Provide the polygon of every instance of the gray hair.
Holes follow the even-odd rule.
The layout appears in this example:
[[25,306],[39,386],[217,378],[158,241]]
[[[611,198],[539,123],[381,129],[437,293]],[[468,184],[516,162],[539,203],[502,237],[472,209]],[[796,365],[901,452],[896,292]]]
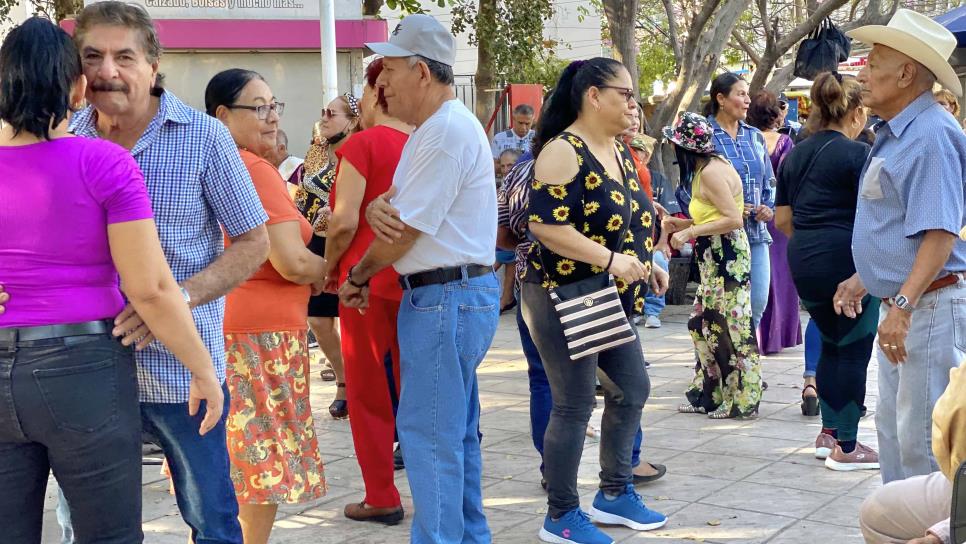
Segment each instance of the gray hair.
[[515,115],[523,115],[530,116],[534,115],[534,108],[528,104],[520,104],[514,108],[513,113]]
[[418,62],[422,62],[426,64],[433,78],[438,82],[445,85],[452,85],[455,79],[452,67],[437,61],[418,55],[408,57],[408,65],[413,68]]
[[112,0],[95,2],[84,8],[77,16],[74,37],[78,49],[82,49],[85,35],[93,26],[102,25],[123,27],[137,31],[140,36],[141,46],[148,62],[153,64],[159,60],[162,53],[162,49],[155,26],[148,12],[140,5]]
[[511,155],[517,160],[523,154],[521,150],[514,148],[510,148],[501,152],[498,159],[502,159],[504,156]]

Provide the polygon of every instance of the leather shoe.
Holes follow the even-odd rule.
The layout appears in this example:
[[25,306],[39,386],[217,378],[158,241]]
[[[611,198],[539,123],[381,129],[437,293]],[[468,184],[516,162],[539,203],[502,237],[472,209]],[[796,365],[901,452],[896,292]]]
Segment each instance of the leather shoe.
[[345,517],[357,521],[364,521],[380,523],[391,526],[396,525],[401,522],[404,517],[404,511],[402,506],[387,508],[382,508],[368,507],[364,502],[347,504],[344,510]]

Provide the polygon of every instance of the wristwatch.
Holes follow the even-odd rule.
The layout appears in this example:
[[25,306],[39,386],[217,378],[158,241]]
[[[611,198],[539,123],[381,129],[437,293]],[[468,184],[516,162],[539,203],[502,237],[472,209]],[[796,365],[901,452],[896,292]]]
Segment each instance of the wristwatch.
[[898,308],[906,312],[911,313],[914,311],[915,307],[909,300],[905,295],[900,294],[893,299],[893,304]]
[[349,284],[358,289],[363,289],[369,286],[371,280],[367,280],[361,284],[355,282],[352,277],[352,273],[354,272],[355,266],[352,266],[349,271],[346,278]]
[[191,298],[190,294],[187,290],[187,289],[182,286],[181,285],[180,290],[180,291],[184,300],[186,304],[190,307],[191,303]]

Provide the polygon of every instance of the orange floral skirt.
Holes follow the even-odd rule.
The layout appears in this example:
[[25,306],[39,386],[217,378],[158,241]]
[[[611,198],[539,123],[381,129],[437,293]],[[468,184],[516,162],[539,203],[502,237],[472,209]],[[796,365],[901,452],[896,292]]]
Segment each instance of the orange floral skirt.
[[230,409],[226,427],[228,448],[231,461],[231,475],[239,504],[298,504],[318,499],[326,493],[326,482],[309,400],[309,358],[306,330],[261,333],[233,333],[225,335],[227,358],[227,382],[230,393]]

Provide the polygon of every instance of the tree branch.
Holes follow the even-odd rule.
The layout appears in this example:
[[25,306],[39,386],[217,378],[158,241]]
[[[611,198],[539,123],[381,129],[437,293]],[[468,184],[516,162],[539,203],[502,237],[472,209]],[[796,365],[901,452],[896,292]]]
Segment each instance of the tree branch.
[[679,41],[680,33],[674,11],[673,0],[662,0],[668,20],[669,38],[673,53],[679,64],[682,56],[681,51],[681,45]]
[[849,0],[826,0],[802,23],[796,26],[777,43],[777,49],[780,51],[787,51],[793,47],[807,35],[820,25],[825,18],[842,6]]
[[742,37],[736,28],[732,33],[732,37],[735,41],[740,49],[744,51],[748,56],[751,62],[757,66],[761,61],[761,57],[747,41]]

